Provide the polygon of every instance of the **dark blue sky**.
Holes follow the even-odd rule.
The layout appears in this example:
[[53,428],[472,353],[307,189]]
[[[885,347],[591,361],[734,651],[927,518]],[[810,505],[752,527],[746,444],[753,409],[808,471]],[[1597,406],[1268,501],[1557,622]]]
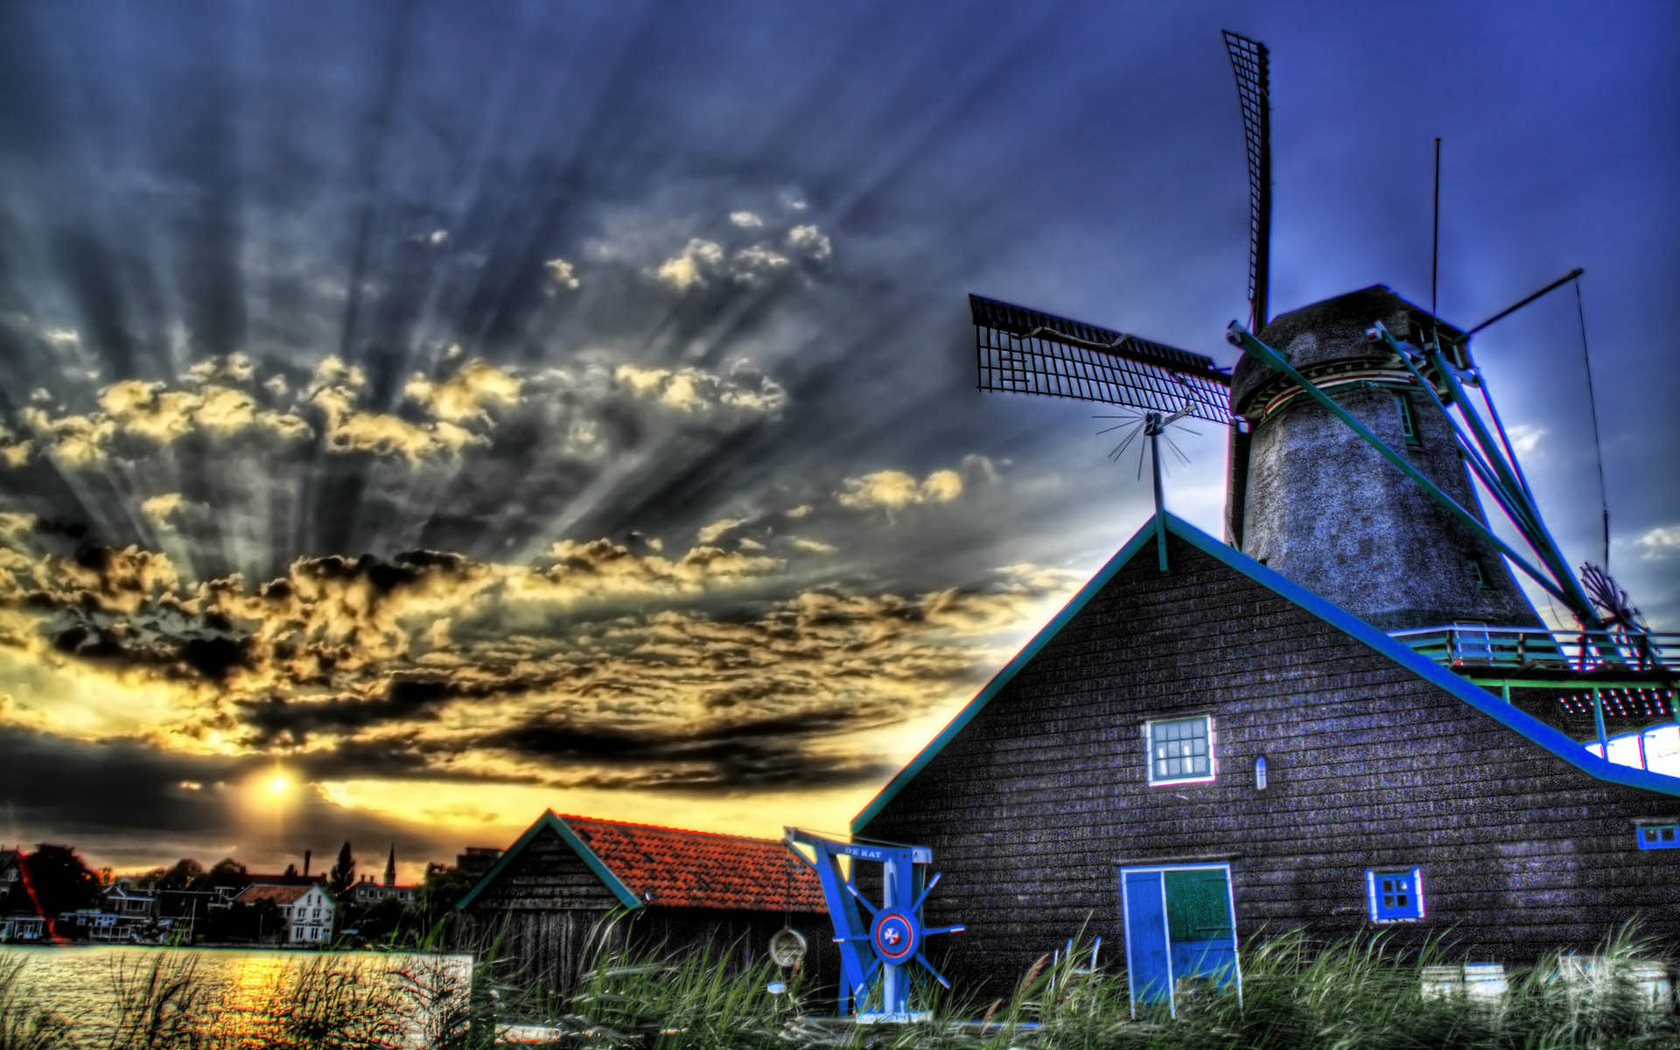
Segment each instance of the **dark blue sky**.
[[[260,839],[215,788],[279,761],[297,774],[309,825],[402,836],[412,857],[483,829],[524,827],[536,802],[672,823],[796,822],[807,805],[837,826],[1148,513],[1135,461],[1111,465],[1090,406],[975,392],[966,292],[1035,305],[1233,361],[1221,331],[1245,310],[1247,203],[1241,124],[1220,28],[1259,37],[1272,49],[1275,312],[1376,282],[1428,303],[1433,137],[1443,137],[1440,313],[1467,326],[1580,265],[1615,533],[1611,567],[1658,628],[1680,629],[1680,445],[1668,304],[1680,280],[1679,12],[1661,4],[721,4],[165,3],[5,5],[0,17],[0,531],[8,554],[0,717],[48,767],[119,769],[152,792],[174,822],[143,849],[72,796],[52,802],[8,784],[9,837],[80,836],[112,855],[300,846],[270,827]],[[1552,527],[1571,561],[1598,560],[1599,509],[1575,295],[1566,288],[1478,337],[1474,346]],[[1168,480],[1168,506],[1217,534],[1223,496],[1223,438],[1203,427]],[[791,648],[764,664],[743,656],[770,638]]]

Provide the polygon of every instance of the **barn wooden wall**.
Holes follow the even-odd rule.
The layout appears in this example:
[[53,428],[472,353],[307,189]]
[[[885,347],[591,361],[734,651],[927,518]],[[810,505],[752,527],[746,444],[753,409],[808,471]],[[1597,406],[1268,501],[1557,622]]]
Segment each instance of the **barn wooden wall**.
[[826,915],[651,906],[618,916],[609,927],[604,922],[620,904],[616,897],[552,829],[544,828],[468,908],[475,940],[480,944],[499,933],[502,938],[499,954],[501,975],[533,993],[563,999],[576,989],[580,974],[605,946],[622,947],[628,939],[631,949],[680,956],[709,943],[728,964],[742,969],[766,959],[769,939],[785,922],[804,934],[808,948],[803,978],[822,1004],[832,1001],[839,970],[838,952],[832,943],[833,932]]
[[[1153,543],[1119,573],[861,833],[873,839],[929,844],[944,879],[926,905],[930,924],[966,923],[967,931],[934,943],[961,989],[997,991],[1086,924],[1123,963],[1117,873],[1121,864],[1212,859],[1231,863],[1239,939],[1304,925],[1325,936],[1349,935],[1367,926],[1364,873],[1368,867],[1422,867],[1429,914],[1423,923],[1388,926],[1402,944],[1447,931],[1461,954],[1478,959],[1520,962],[1558,946],[1588,950],[1615,925],[1642,914],[1650,934],[1680,934],[1680,851],[1640,851],[1632,819],[1680,816],[1680,799],[1599,782],[1214,559],[1173,536],[1168,576],[1158,574]],[[1143,727],[1147,718],[1205,713],[1214,715],[1219,775],[1216,783],[1147,787]],[[1256,791],[1252,764],[1262,754],[1269,760],[1269,788]]]
[[[620,904],[616,897],[551,828],[544,828],[478,896],[469,909],[475,939],[482,943],[486,938],[500,935],[499,956],[503,975],[529,988],[562,997],[570,994],[604,918]],[[613,931],[617,936],[622,944],[622,929]]]

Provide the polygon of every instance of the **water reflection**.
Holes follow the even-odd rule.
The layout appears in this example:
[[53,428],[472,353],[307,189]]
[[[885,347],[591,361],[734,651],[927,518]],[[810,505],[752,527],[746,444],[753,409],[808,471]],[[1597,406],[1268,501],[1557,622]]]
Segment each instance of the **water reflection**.
[[14,972],[15,989],[30,1003],[65,1020],[78,1035],[106,1038],[122,1029],[159,1020],[215,1034],[224,1046],[310,1045],[316,1040],[347,1036],[364,1045],[419,1048],[433,1045],[465,1016],[467,987],[471,974],[471,957],[409,954],[335,953],[127,947],[0,947],[0,976]]

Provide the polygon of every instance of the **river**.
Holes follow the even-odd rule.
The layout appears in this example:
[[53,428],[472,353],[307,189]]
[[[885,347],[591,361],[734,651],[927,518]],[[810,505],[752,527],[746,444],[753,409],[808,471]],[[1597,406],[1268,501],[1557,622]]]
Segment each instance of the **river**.
[[79,1042],[106,1042],[111,1031],[137,1019],[147,1004],[170,1003],[155,1016],[217,1036],[212,1045],[237,1049],[277,1043],[306,1046],[332,1031],[355,1031],[371,1043],[420,1049],[434,1044],[441,1033],[464,1017],[471,956],[129,947],[32,947],[0,946],[0,1001],[0,1023],[8,1011],[40,1009],[59,1016]]

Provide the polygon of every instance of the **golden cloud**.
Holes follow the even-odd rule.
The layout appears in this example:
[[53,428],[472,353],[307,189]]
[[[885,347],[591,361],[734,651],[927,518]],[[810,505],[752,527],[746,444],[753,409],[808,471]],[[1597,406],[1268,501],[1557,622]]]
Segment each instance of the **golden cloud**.
[[404,389],[405,396],[422,406],[436,418],[453,423],[474,422],[489,426],[490,419],[486,409],[490,406],[510,406],[519,401],[523,380],[512,373],[475,358],[447,379],[434,382],[415,372]]
[[911,505],[931,503],[949,503],[960,497],[963,491],[962,476],[952,469],[936,470],[920,481],[910,474],[899,470],[885,470],[842,480],[843,489],[835,495],[840,505],[854,509],[875,509],[898,510]]

